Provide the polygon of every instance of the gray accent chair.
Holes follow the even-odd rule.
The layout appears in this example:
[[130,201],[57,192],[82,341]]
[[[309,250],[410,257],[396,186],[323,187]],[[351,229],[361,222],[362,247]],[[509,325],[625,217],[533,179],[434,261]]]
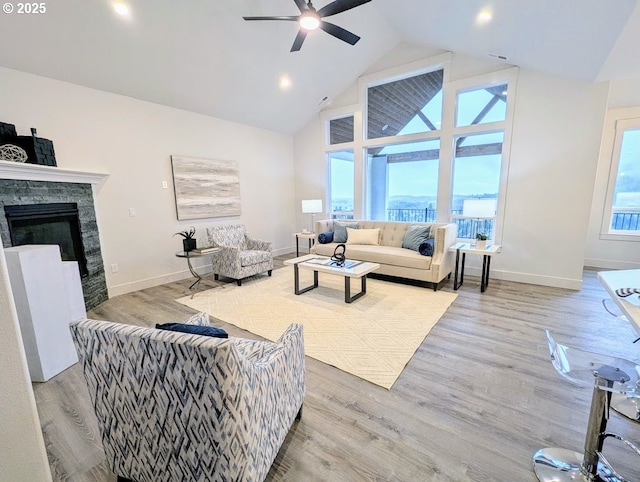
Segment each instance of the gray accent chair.
[[220,247],[221,251],[215,254],[212,258],[213,273],[216,280],[221,276],[235,279],[240,287],[243,278],[266,272],[271,276],[273,268],[273,256],[271,250],[271,242],[254,239],[247,234],[245,226],[241,224],[224,225],[207,228],[207,232],[210,246]]
[[[305,367],[302,325],[291,324],[277,342],[251,340],[232,337],[225,339],[87,319],[71,322],[70,328],[96,414],[108,466],[118,477],[119,481],[130,480],[138,482],[182,481],[263,481],[294,422],[300,417],[305,393]],[[198,313],[187,323],[209,325],[209,315]]]

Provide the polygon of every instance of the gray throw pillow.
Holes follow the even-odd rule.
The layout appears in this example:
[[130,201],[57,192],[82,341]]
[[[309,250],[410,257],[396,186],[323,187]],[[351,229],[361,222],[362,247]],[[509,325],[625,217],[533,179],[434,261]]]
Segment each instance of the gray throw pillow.
[[414,225],[409,227],[404,237],[402,247],[413,250],[418,251],[420,244],[424,241],[429,238],[430,234],[431,227],[430,225],[424,226],[418,225]]
[[333,242],[338,243],[343,243],[347,242],[348,237],[346,228],[357,229],[358,227],[358,222],[334,221],[334,231]]

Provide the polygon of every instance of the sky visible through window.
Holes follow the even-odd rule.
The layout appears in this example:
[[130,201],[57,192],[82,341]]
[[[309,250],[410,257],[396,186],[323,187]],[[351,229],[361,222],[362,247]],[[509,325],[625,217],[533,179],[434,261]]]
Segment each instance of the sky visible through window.
[[619,159],[618,171],[614,201],[614,207],[619,208],[627,207],[636,208],[640,208],[640,129],[629,129],[624,132],[622,142]]
[[[433,198],[433,206],[437,197],[438,159],[417,160],[390,163],[388,167],[387,192],[388,199],[400,197]],[[454,183],[454,196],[477,197],[497,196],[501,159],[501,155],[486,155],[456,159],[459,169],[456,169]],[[332,154],[331,169],[331,197],[334,210],[353,210],[353,152],[342,151]],[[458,97],[457,118],[457,125],[469,125],[495,96],[490,92],[482,88],[461,93]],[[376,155],[387,155],[431,150],[439,148],[439,140],[425,141],[384,146]],[[434,125],[440,130],[442,90],[420,111],[429,119],[434,119]],[[501,142],[503,138],[502,132],[475,136],[467,136],[459,146],[467,146]],[[506,102],[499,100],[492,107],[478,123],[482,124],[504,120],[506,115]],[[419,115],[415,115],[397,135],[403,135],[424,132],[425,124]],[[506,84],[497,89],[506,91]]]

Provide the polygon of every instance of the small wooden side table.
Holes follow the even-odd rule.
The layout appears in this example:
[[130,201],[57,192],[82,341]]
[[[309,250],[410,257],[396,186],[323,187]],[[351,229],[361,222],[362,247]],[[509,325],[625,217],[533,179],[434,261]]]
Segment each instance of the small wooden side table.
[[299,250],[299,239],[307,239],[308,241],[308,245],[309,253],[311,248],[315,243],[315,237],[316,237],[315,233],[311,232],[297,232],[299,233],[294,233],[294,235],[296,239],[296,257],[300,257]]
[[[454,281],[454,290],[458,290],[464,281],[464,272],[466,256],[467,253],[478,254],[483,256],[483,261],[481,279],[481,292],[484,292],[489,283],[489,277],[491,257],[502,250],[502,245],[487,245],[484,249],[473,246],[469,243],[458,243],[451,247],[449,251],[456,251],[456,259]],[[459,264],[460,258],[460,253],[462,253],[462,265]],[[458,283],[458,274],[460,271],[460,279]]]

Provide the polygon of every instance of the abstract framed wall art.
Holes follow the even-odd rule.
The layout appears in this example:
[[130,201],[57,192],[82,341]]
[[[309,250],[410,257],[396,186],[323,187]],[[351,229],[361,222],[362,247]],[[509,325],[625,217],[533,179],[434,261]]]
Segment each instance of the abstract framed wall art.
[[178,220],[185,220],[215,217],[238,216],[241,212],[239,171],[237,162],[189,157],[172,155],[171,157],[177,215]]

